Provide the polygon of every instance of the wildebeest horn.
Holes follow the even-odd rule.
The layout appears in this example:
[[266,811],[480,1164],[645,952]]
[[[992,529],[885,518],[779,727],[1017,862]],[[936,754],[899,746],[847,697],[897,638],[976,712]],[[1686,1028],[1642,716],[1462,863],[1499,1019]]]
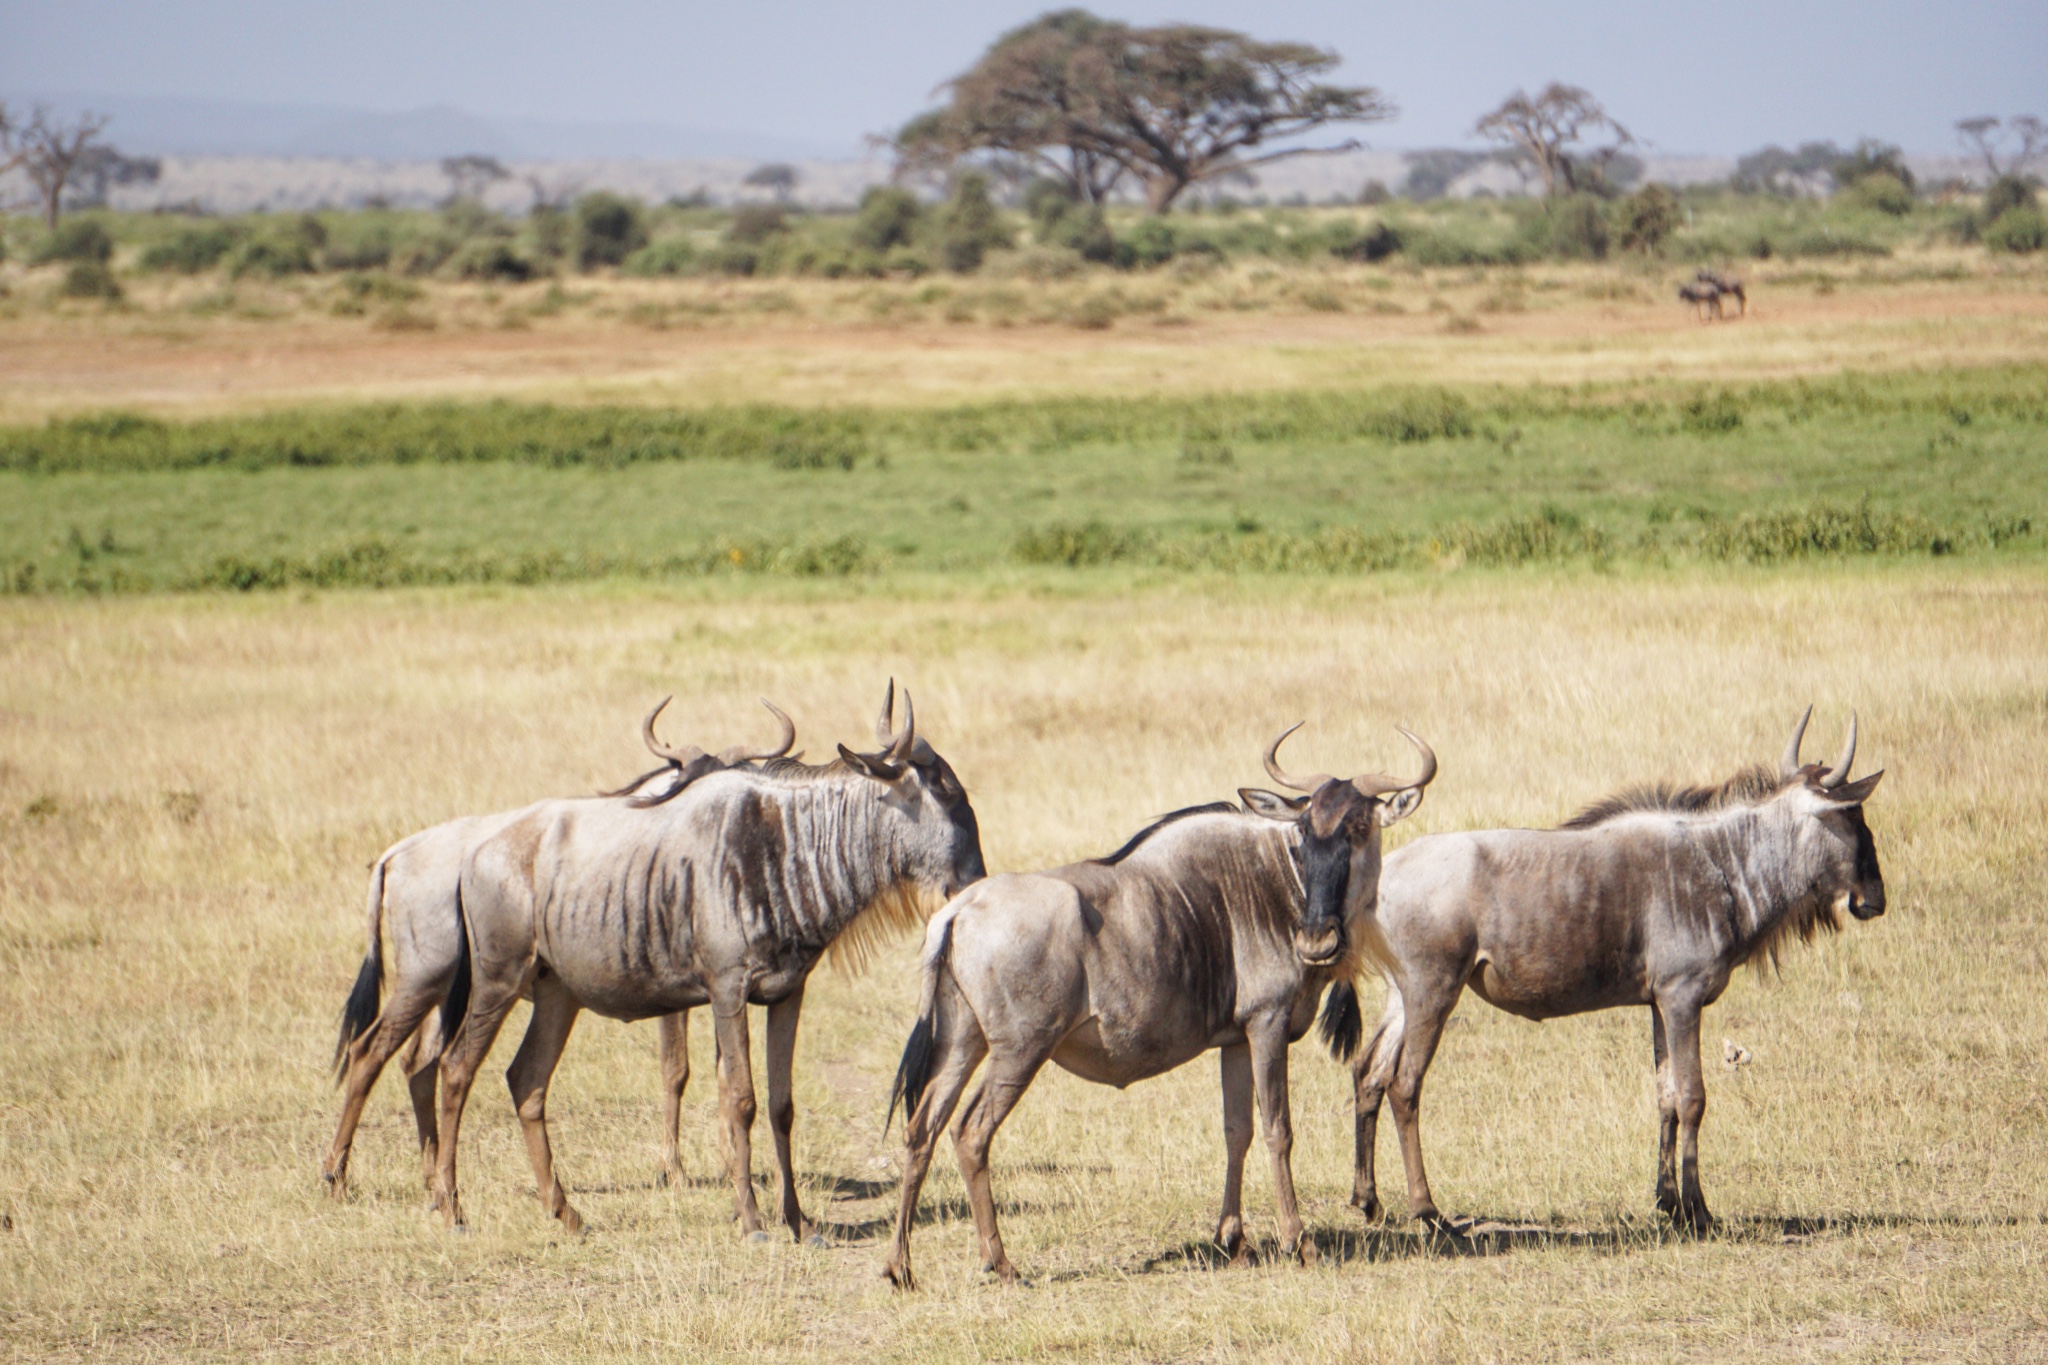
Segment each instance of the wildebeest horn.
[[1280,768],[1277,762],[1277,754],[1280,744],[1306,723],[1298,721],[1273,740],[1264,756],[1264,766],[1272,781],[1296,791],[1312,792],[1334,779],[1329,774],[1319,773],[1300,778],[1293,777]]
[[768,751],[756,752],[745,752],[740,745],[721,752],[720,759],[729,764],[780,759],[788,755],[795,742],[795,728],[790,716],[764,697],[758,699],[780,722],[782,733],[778,747]]
[[1788,780],[1796,776],[1801,769],[1800,752],[1804,734],[1811,717],[1813,708],[1810,703],[1793,729],[1781,762],[1781,778]]
[[[906,687],[903,695],[905,718],[902,728],[892,736],[887,736],[882,756],[892,762],[901,763],[909,759],[916,741],[914,710],[911,696]],[[893,695],[893,679],[890,689]]]
[[1831,790],[1842,785],[1847,779],[1852,766],[1857,745],[1857,717],[1853,710],[1844,746],[1832,767],[1819,778],[1819,786],[1825,790]]
[[893,742],[893,712],[895,692],[893,676],[888,683],[884,704],[877,717],[875,725],[875,737],[878,743],[885,748]]
[[1407,780],[1381,774],[1369,774],[1352,779],[1352,783],[1362,795],[1377,796],[1392,791],[1425,788],[1434,778],[1438,769],[1437,759],[1431,747],[1417,735],[1402,726],[1395,727],[1418,751],[1422,760],[1421,772],[1415,779]]
[[643,736],[647,749],[656,756],[681,766],[686,765],[705,755],[705,751],[693,744],[682,750],[670,749],[662,744],[656,736],[654,726],[657,717],[672,699],[672,695],[663,699],[648,715],[643,723]]

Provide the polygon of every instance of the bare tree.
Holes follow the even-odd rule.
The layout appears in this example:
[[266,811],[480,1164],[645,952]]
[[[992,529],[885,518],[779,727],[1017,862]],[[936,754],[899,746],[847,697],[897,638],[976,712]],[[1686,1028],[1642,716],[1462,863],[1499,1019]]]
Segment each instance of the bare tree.
[[[1533,98],[1520,89],[1475,125],[1475,133],[1506,145],[1519,160],[1536,171],[1548,197],[1597,188],[1603,182],[1605,166],[1636,140],[1585,89],[1553,82]],[[1604,132],[1608,138],[1604,143],[1579,148]]]
[[1139,28],[1068,9],[1048,14],[1001,37],[975,67],[941,88],[951,93],[947,105],[910,122],[898,135],[895,146],[907,165],[940,163],[977,153],[1000,153],[1032,161],[1070,183],[1077,198],[1099,202],[1125,173],[1142,183],[1149,209],[1163,213],[1190,186],[1291,156],[1350,150],[1359,144],[1262,150],[1271,143],[1334,123],[1376,121],[1392,117],[1395,109],[1376,89],[1326,84],[1317,79],[1338,65],[1337,53],[1305,44],[1261,42],[1231,30],[1181,24]]
[[767,163],[756,167],[745,176],[742,183],[749,187],[766,189],[772,192],[778,201],[787,201],[800,178],[799,173],[795,167],[785,163]]
[[440,170],[451,182],[450,203],[465,201],[480,202],[492,183],[509,178],[509,172],[498,159],[484,154],[472,153],[444,158],[440,161]]
[[20,138],[22,131],[17,119],[4,101],[0,101],[0,177],[24,165],[27,155]]
[[2019,115],[2004,120],[1991,116],[1981,116],[1959,121],[1955,126],[1961,140],[1973,148],[1985,164],[1988,180],[1995,181],[2003,176],[2020,174],[2048,148],[2048,123],[2033,115]]
[[156,184],[161,177],[161,160],[150,157],[129,157],[111,146],[97,145],[88,148],[78,156],[71,175],[78,188],[74,202],[80,205],[105,206],[112,187],[136,184]]
[[15,134],[18,162],[33,184],[42,203],[46,225],[54,231],[60,217],[63,195],[82,157],[93,149],[109,120],[90,112],[81,113],[75,122],[68,124],[52,115],[46,107],[37,106],[28,123]]

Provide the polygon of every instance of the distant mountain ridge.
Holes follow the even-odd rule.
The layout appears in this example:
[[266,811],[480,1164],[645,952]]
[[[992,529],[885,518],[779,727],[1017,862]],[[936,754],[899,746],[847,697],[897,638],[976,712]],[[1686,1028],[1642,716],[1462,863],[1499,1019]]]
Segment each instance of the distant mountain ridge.
[[838,145],[739,130],[687,128],[648,121],[582,122],[477,115],[445,104],[396,112],[334,106],[288,105],[189,98],[7,92],[10,103],[47,104],[69,115],[86,108],[109,118],[108,140],[129,154],[190,157],[235,156],[361,158],[408,163],[473,152],[519,160],[738,158],[752,160],[840,159],[858,156],[857,139]]

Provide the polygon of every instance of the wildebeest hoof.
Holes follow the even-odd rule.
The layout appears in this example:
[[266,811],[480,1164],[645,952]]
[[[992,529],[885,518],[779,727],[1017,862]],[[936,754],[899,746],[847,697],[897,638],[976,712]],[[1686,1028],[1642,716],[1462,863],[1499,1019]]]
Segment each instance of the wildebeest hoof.
[[1364,1221],[1371,1223],[1380,1221],[1385,1211],[1381,1202],[1375,1194],[1366,1196],[1362,1199],[1353,1198],[1354,1207],[1358,1208]]
[[771,1240],[769,1234],[763,1230],[756,1230],[746,1234],[744,1240],[751,1244],[767,1244]]
[[902,1291],[915,1291],[916,1287],[914,1277],[908,1265],[897,1265],[893,1263],[886,1263],[882,1271],[882,1277],[888,1280],[893,1288]]
[[1313,1240],[1304,1239],[1296,1249],[1295,1256],[1300,1265],[1307,1267],[1311,1267],[1317,1264],[1320,1258],[1320,1254]]
[[831,1243],[820,1233],[813,1231],[803,1238],[802,1245],[817,1249],[828,1249]]

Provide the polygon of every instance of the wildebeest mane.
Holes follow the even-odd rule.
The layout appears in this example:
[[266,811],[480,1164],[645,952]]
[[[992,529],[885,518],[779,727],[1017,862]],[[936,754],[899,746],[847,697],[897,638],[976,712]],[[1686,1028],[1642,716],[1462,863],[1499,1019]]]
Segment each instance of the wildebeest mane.
[[1589,804],[1557,827],[1568,830],[1593,828],[1624,815],[1641,812],[1696,813],[1761,802],[1781,791],[1788,783],[1771,769],[1759,765],[1741,770],[1721,783],[1701,786],[1690,786],[1661,782],[1633,786]]
[[1178,809],[1161,816],[1135,834],[1122,846],[1108,855],[1088,861],[1105,866],[1114,866],[1125,860],[1151,837],[1162,829],[1183,819],[1198,815],[1211,814],[1238,813],[1239,807],[1230,801],[1216,801],[1209,803]]

